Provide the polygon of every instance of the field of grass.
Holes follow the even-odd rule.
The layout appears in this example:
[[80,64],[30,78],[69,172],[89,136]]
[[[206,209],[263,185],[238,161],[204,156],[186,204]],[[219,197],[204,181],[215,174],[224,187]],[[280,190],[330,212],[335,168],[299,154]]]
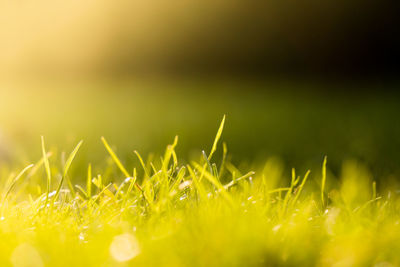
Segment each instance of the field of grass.
[[[301,266],[400,266],[400,199],[399,195],[400,157],[400,126],[397,122],[399,96],[391,93],[374,94],[368,90],[327,89],[321,84],[282,83],[206,82],[151,83],[145,82],[102,82],[95,83],[1,83],[0,92],[0,266]],[[226,113],[226,123],[218,127],[218,120]]]
[[178,0],[158,1],[130,0],[56,1],[52,0],[0,1],[0,267],[116,267],[131,266],[214,267],[235,266],[400,267],[400,58],[395,9],[381,1],[350,0],[334,1],[304,0],[292,5],[286,1]]
[[71,182],[77,167],[75,160],[86,143],[79,142],[69,153],[61,155],[54,150],[48,150],[46,138],[42,138],[41,155],[34,164],[15,172],[2,167],[3,187],[0,224],[0,266],[293,266],[400,266],[400,199],[397,191],[380,191],[366,165],[356,161],[347,161],[343,164],[341,176],[333,179],[328,159],[321,160],[319,168],[309,171],[285,170],[281,161],[271,157],[262,164],[254,164],[252,169],[238,168],[228,159],[226,145],[221,137],[224,126],[224,117],[210,150],[199,153],[197,160],[179,157],[179,138],[175,138],[160,157],[145,157],[136,151],[130,155],[137,158],[137,164],[122,163],[112,142],[104,137],[99,140],[105,159],[100,166],[89,165],[78,175],[86,178],[76,185]]

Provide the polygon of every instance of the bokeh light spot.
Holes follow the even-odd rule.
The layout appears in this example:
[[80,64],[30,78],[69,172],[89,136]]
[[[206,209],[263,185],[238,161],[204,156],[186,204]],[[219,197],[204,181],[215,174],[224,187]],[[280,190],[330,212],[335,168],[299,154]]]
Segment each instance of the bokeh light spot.
[[23,244],[18,245],[14,250],[10,258],[11,263],[15,267],[40,267],[44,266],[42,259],[38,251],[31,245],[27,243],[23,243]]
[[122,262],[128,261],[140,254],[140,247],[136,237],[131,234],[127,233],[126,233],[114,237],[114,238],[110,246],[110,253],[113,258],[117,261]]

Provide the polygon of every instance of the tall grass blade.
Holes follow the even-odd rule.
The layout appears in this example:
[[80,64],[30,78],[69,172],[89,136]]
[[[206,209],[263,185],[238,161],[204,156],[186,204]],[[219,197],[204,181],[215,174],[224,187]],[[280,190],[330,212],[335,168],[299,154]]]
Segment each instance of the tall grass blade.
[[51,175],[50,166],[46,151],[45,146],[44,138],[45,137],[41,136],[42,150],[43,157],[43,161],[47,177],[47,181],[46,196],[44,208],[45,207],[46,209],[48,202],[50,190],[51,180]]
[[308,170],[305,175],[303,179],[301,184],[300,185],[297,189],[296,192],[297,190],[295,197],[292,202],[293,205],[295,205],[302,191],[307,180],[309,175],[311,172],[312,171]]
[[221,137],[223,130],[225,122],[225,118],[226,116],[224,115],[220,125],[214,141],[211,151],[208,157],[208,161],[210,161],[213,155],[217,148],[218,142]]
[[146,176],[149,177],[150,177],[149,173],[143,160],[138,151],[135,150],[134,152],[138,158],[140,162],[140,164],[141,164]]
[[89,199],[91,198],[92,180],[92,168],[91,164],[88,165],[87,182],[86,187],[87,195]]
[[326,170],[327,160],[327,156],[325,156],[324,159],[322,169],[322,174],[321,191],[321,202],[324,209],[326,203],[325,202],[325,192],[326,176]]
[[[53,205],[59,194],[62,187],[63,183],[67,176],[68,171],[77,153],[83,142],[83,140],[81,140],[74,149],[69,156],[64,166],[63,174],[55,195],[53,199],[52,204]],[[71,188],[70,184],[72,183],[68,183],[68,184]],[[70,188],[71,192],[74,190]]]
[[26,167],[17,175],[8,188],[3,198],[3,203],[4,203],[7,197],[19,179],[22,177],[24,173],[34,166],[34,164],[31,164]]
[[109,145],[104,137],[101,137],[101,139],[105,147],[109,153],[113,160],[121,171],[126,177],[126,178],[131,176],[129,174],[128,172],[122,164],[121,162],[116,155]]

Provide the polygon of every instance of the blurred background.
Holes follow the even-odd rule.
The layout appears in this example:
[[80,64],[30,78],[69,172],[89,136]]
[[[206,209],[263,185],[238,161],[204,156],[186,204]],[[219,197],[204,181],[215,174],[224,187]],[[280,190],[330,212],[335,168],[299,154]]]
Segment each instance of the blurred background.
[[328,156],[332,173],[338,172],[342,163],[350,158],[368,166],[374,176],[395,179],[400,175],[400,98],[397,92],[399,85],[399,40],[396,3],[362,0],[319,1],[315,0],[296,1],[176,0],[163,1],[93,0],[81,1],[41,0],[35,1],[22,0],[0,2],[0,160],[17,166],[40,159],[40,135],[45,135],[49,148],[58,153],[71,150],[81,138],[86,142],[78,158],[79,162],[100,164],[107,155],[99,139],[104,135],[127,165],[135,162],[132,151],[136,149],[146,155],[150,151],[161,152],[177,133],[180,137],[179,154],[188,159],[199,154],[202,149],[209,150],[223,114],[228,115],[223,138],[227,143],[233,161],[247,166],[277,156],[286,166],[306,169],[321,165],[324,154]]

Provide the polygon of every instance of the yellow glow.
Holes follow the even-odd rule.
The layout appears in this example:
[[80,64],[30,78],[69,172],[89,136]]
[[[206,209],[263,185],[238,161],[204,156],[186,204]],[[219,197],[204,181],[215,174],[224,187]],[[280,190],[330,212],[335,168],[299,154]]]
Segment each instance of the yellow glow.
[[110,246],[110,253],[113,258],[117,261],[122,262],[128,261],[136,257],[136,256],[140,254],[140,249],[139,244],[136,238],[132,234],[126,233],[127,234],[122,234],[114,237],[114,238]]
[[15,267],[40,267],[44,266],[43,262],[40,255],[36,249],[34,247],[27,243],[23,243],[16,247],[13,252],[10,258],[11,263]]

